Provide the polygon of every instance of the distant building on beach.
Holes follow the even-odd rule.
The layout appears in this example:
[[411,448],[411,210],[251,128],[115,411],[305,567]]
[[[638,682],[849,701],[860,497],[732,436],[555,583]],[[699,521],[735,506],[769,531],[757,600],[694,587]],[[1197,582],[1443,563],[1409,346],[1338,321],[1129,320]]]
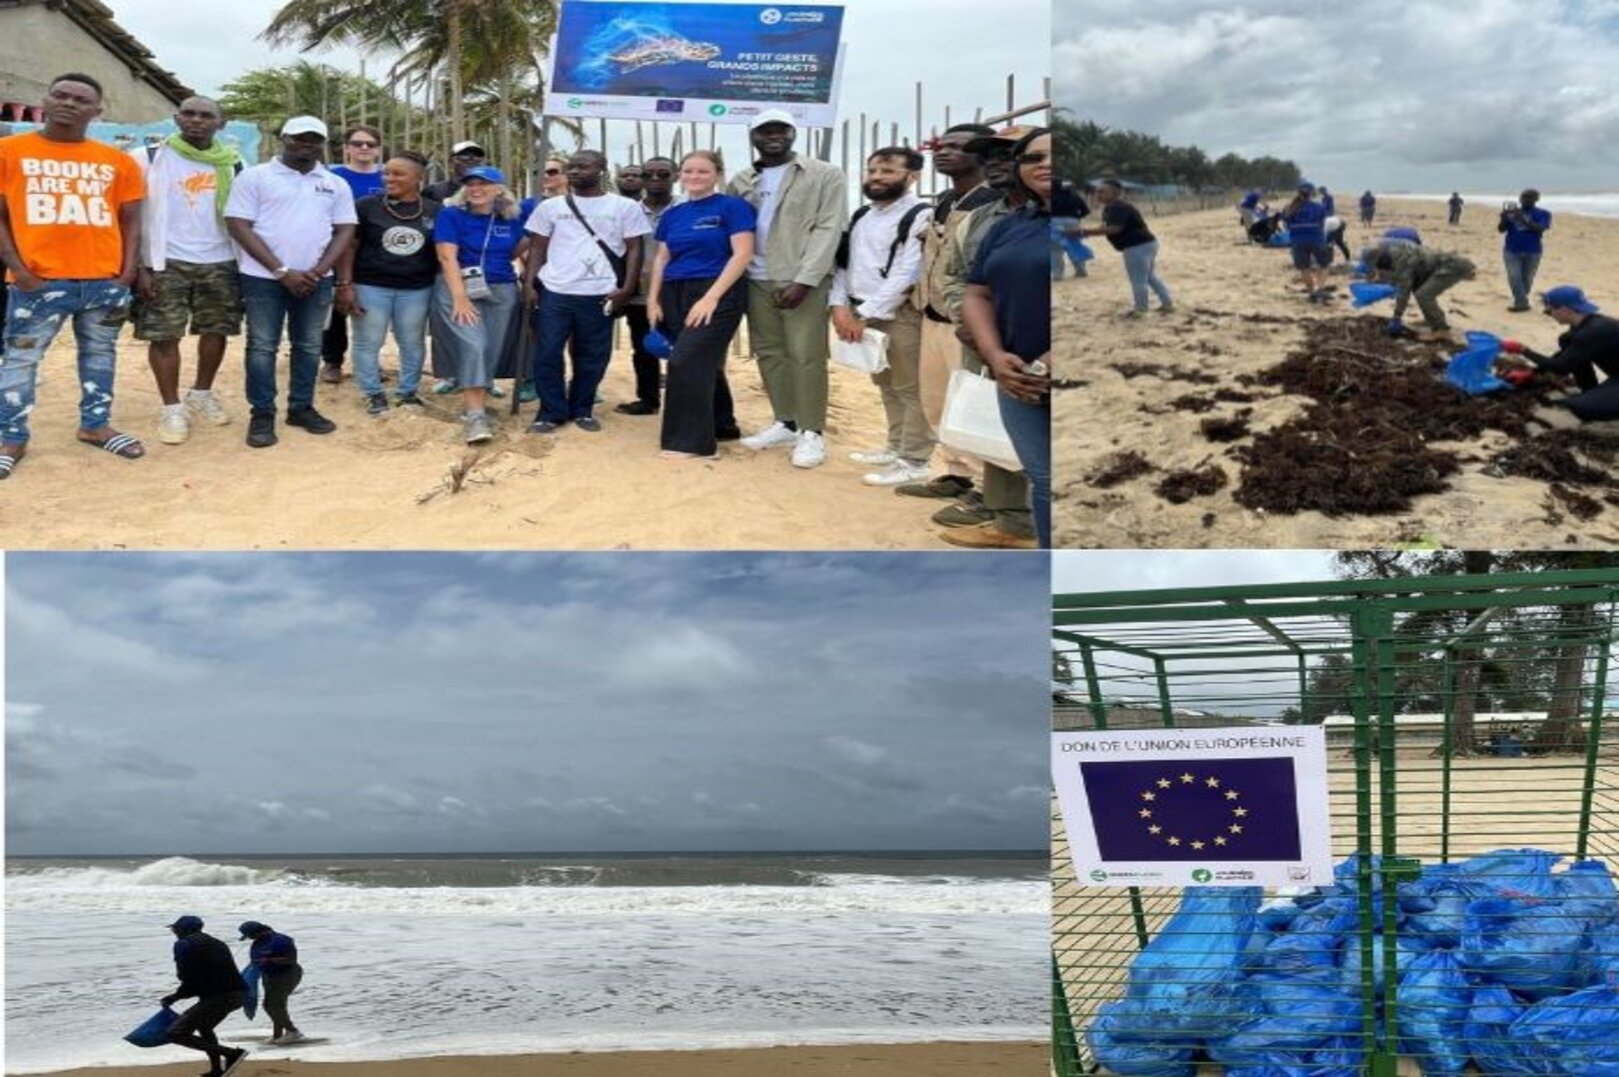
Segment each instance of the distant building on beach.
[[104,122],[150,122],[169,116],[178,104],[193,91],[157,63],[154,54],[114,20],[112,10],[97,0],[0,0],[0,121],[38,122],[41,103],[51,78],[66,71],[79,71],[98,79],[105,88]]

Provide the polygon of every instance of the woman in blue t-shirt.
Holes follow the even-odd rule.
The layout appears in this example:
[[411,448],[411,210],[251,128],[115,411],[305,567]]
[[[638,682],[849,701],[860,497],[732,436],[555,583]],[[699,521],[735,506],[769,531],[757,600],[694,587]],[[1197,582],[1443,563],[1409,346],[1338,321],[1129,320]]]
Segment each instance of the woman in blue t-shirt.
[[518,200],[507,188],[502,171],[486,164],[464,172],[461,189],[449,199],[434,223],[434,241],[442,271],[435,288],[434,305],[444,341],[453,354],[457,382],[465,391],[464,427],[467,444],[491,441],[493,433],[484,404],[521,299],[513,264],[515,248],[521,237]]
[[1003,423],[1031,486],[1033,517],[1041,547],[1050,547],[1050,411],[1051,285],[1047,253],[1052,172],[1050,130],[1038,127],[1014,147],[1018,183],[1029,198],[1023,209],[1000,219],[984,237],[968,274],[962,314],[976,348],[992,370],[1000,390],[997,396]]
[[679,179],[688,199],[664,211],[656,231],[657,248],[649,285],[648,320],[675,342],[668,366],[661,436],[661,456],[674,459],[713,458],[717,449],[716,430],[736,426],[730,391],[724,375],[724,358],[748,305],[744,274],[754,252],[756,211],[740,197],[719,193],[724,164],[716,151],[696,150],[682,158]]

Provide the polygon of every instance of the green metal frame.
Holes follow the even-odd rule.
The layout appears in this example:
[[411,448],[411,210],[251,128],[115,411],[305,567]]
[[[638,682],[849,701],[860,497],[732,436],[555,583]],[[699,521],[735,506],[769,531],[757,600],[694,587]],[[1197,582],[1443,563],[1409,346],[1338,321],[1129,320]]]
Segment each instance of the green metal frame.
[[[1511,837],[1527,830],[1554,835],[1561,853],[1619,860],[1619,742],[1609,740],[1604,714],[1619,595],[1619,569],[1588,570],[1081,593],[1053,596],[1053,644],[1077,675],[1065,728],[1107,729],[1113,715],[1134,711],[1134,722],[1173,727],[1199,717],[1192,706],[1220,707],[1230,724],[1263,719],[1289,701],[1308,709],[1312,667],[1327,659],[1348,663],[1347,710],[1354,716],[1347,766],[1335,755],[1330,768],[1336,855],[1355,854],[1364,1072],[1375,1077],[1399,1074],[1397,946],[1381,945],[1381,992],[1373,965],[1375,936],[1398,937],[1396,902],[1382,902],[1382,923],[1374,923],[1374,891],[1416,876],[1424,861],[1444,863],[1498,846],[1526,844]],[[1178,891],[1104,890],[1081,886],[1060,844],[1053,855],[1053,1067],[1060,1077],[1097,1072],[1083,1033],[1098,1007],[1122,988],[1120,962],[1152,939],[1178,903]],[[1457,698],[1465,691],[1476,695],[1483,669],[1536,686],[1563,652],[1578,656],[1583,748],[1576,756],[1474,759],[1458,752]],[[1423,759],[1395,717],[1438,698],[1439,744]],[[1436,799],[1439,825],[1431,834],[1431,808],[1415,819],[1416,810]],[[1402,792],[1419,807],[1401,815]]]

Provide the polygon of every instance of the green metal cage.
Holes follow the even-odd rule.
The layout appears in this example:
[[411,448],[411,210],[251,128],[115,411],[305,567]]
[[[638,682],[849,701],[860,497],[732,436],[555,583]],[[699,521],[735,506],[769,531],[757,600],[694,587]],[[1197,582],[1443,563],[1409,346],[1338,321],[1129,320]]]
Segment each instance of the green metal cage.
[[[1285,933],[1251,929],[1239,971],[1218,993],[1196,980],[1202,973],[1189,959],[1184,984],[1169,980],[1180,1012],[1163,1012],[1158,1030],[1129,1030],[1163,1049],[1132,1073],[1353,1074],[1511,1073],[1499,1056],[1526,1049],[1528,1029],[1567,1042],[1584,1035],[1592,1074],[1619,1073],[1619,1008],[1612,1028],[1600,1027],[1586,988],[1607,981],[1603,947],[1614,937],[1613,908],[1573,895],[1594,876],[1571,874],[1569,859],[1542,858],[1534,875],[1523,875],[1525,859],[1492,857],[1499,850],[1539,849],[1579,862],[1607,880],[1589,860],[1619,868],[1619,746],[1607,720],[1619,569],[1068,594],[1053,596],[1054,728],[1058,731],[1311,724],[1323,726],[1328,743],[1333,859],[1341,865],[1326,913],[1296,913],[1321,895],[1267,891],[1259,918],[1299,916]],[[1102,889],[1077,878],[1054,799],[1053,824],[1053,1067],[1058,1077],[1117,1072],[1097,1057],[1095,1033],[1125,1011],[1138,957],[1160,947],[1215,950],[1221,931],[1199,942],[1169,938],[1186,892],[1178,889]],[[1326,982],[1352,1001],[1353,1028],[1338,1024],[1328,1043],[1291,1015]],[[1233,1034],[1268,1027],[1270,1068],[1234,1061],[1253,1043]],[[1512,964],[1519,951],[1540,953],[1537,979]]]

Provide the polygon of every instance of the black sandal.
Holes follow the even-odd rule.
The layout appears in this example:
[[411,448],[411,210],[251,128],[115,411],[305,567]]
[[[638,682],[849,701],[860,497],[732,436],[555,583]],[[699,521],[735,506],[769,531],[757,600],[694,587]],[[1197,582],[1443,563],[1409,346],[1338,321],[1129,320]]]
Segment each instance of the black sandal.
[[135,436],[125,433],[116,433],[103,440],[99,440],[79,435],[78,440],[82,443],[107,452],[124,459],[134,460],[143,457],[145,453],[143,444]]

